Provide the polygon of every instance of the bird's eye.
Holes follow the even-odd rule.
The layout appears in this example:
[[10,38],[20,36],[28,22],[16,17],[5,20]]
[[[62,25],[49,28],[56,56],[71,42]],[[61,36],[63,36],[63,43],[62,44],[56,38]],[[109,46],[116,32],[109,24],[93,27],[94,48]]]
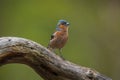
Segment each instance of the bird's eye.
[[65,23],[67,22],[64,22],[60,24],[64,25],[67,24]]

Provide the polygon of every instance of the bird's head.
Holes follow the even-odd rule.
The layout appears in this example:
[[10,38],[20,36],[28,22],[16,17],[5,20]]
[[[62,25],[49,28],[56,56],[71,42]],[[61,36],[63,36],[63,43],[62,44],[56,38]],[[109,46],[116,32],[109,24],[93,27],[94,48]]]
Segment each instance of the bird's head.
[[66,20],[59,20],[57,26],[56,30],[61,31],[59,30],[64,30],[68,29],[69,25],[69,21],[68,23]]

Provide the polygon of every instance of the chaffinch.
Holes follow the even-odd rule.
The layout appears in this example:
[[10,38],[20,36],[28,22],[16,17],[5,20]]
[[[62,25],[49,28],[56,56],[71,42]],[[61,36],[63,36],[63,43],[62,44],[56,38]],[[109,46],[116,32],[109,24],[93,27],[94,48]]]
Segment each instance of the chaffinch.
[[51,36],[51,37],[50,41],[48,45],[48,49],[52,50],[51,49],[53,50],[56,49],[59,49],[60,56],[63,58],[61,50],[65,45],[68,39],[68,33],[69,23],[65,20],[59,20],[57,25],[56,30]]

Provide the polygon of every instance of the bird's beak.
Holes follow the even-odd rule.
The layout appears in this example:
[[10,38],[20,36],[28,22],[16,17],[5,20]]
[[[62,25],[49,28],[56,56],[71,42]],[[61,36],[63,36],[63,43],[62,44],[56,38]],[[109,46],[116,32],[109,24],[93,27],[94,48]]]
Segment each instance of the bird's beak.
[[69,26],[69,23],[67,21],[66,25]]

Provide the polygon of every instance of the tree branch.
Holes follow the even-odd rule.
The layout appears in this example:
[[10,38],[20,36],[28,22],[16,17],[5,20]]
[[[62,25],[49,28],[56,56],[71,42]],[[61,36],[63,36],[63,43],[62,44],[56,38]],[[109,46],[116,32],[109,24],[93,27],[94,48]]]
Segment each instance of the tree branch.
[[100,73],[90,68],[86,68],[86,67],[79,66],[66,60],[61,59],[61,58],[46,48],[37,43],[30,40],[24,39],[25,38],[9,37],[4,37],[0,38],[0,66],[10,63],[20,63],[25,64],[29,66],[35,70],[44,80],[113,80],[109,78],[100,74]]

